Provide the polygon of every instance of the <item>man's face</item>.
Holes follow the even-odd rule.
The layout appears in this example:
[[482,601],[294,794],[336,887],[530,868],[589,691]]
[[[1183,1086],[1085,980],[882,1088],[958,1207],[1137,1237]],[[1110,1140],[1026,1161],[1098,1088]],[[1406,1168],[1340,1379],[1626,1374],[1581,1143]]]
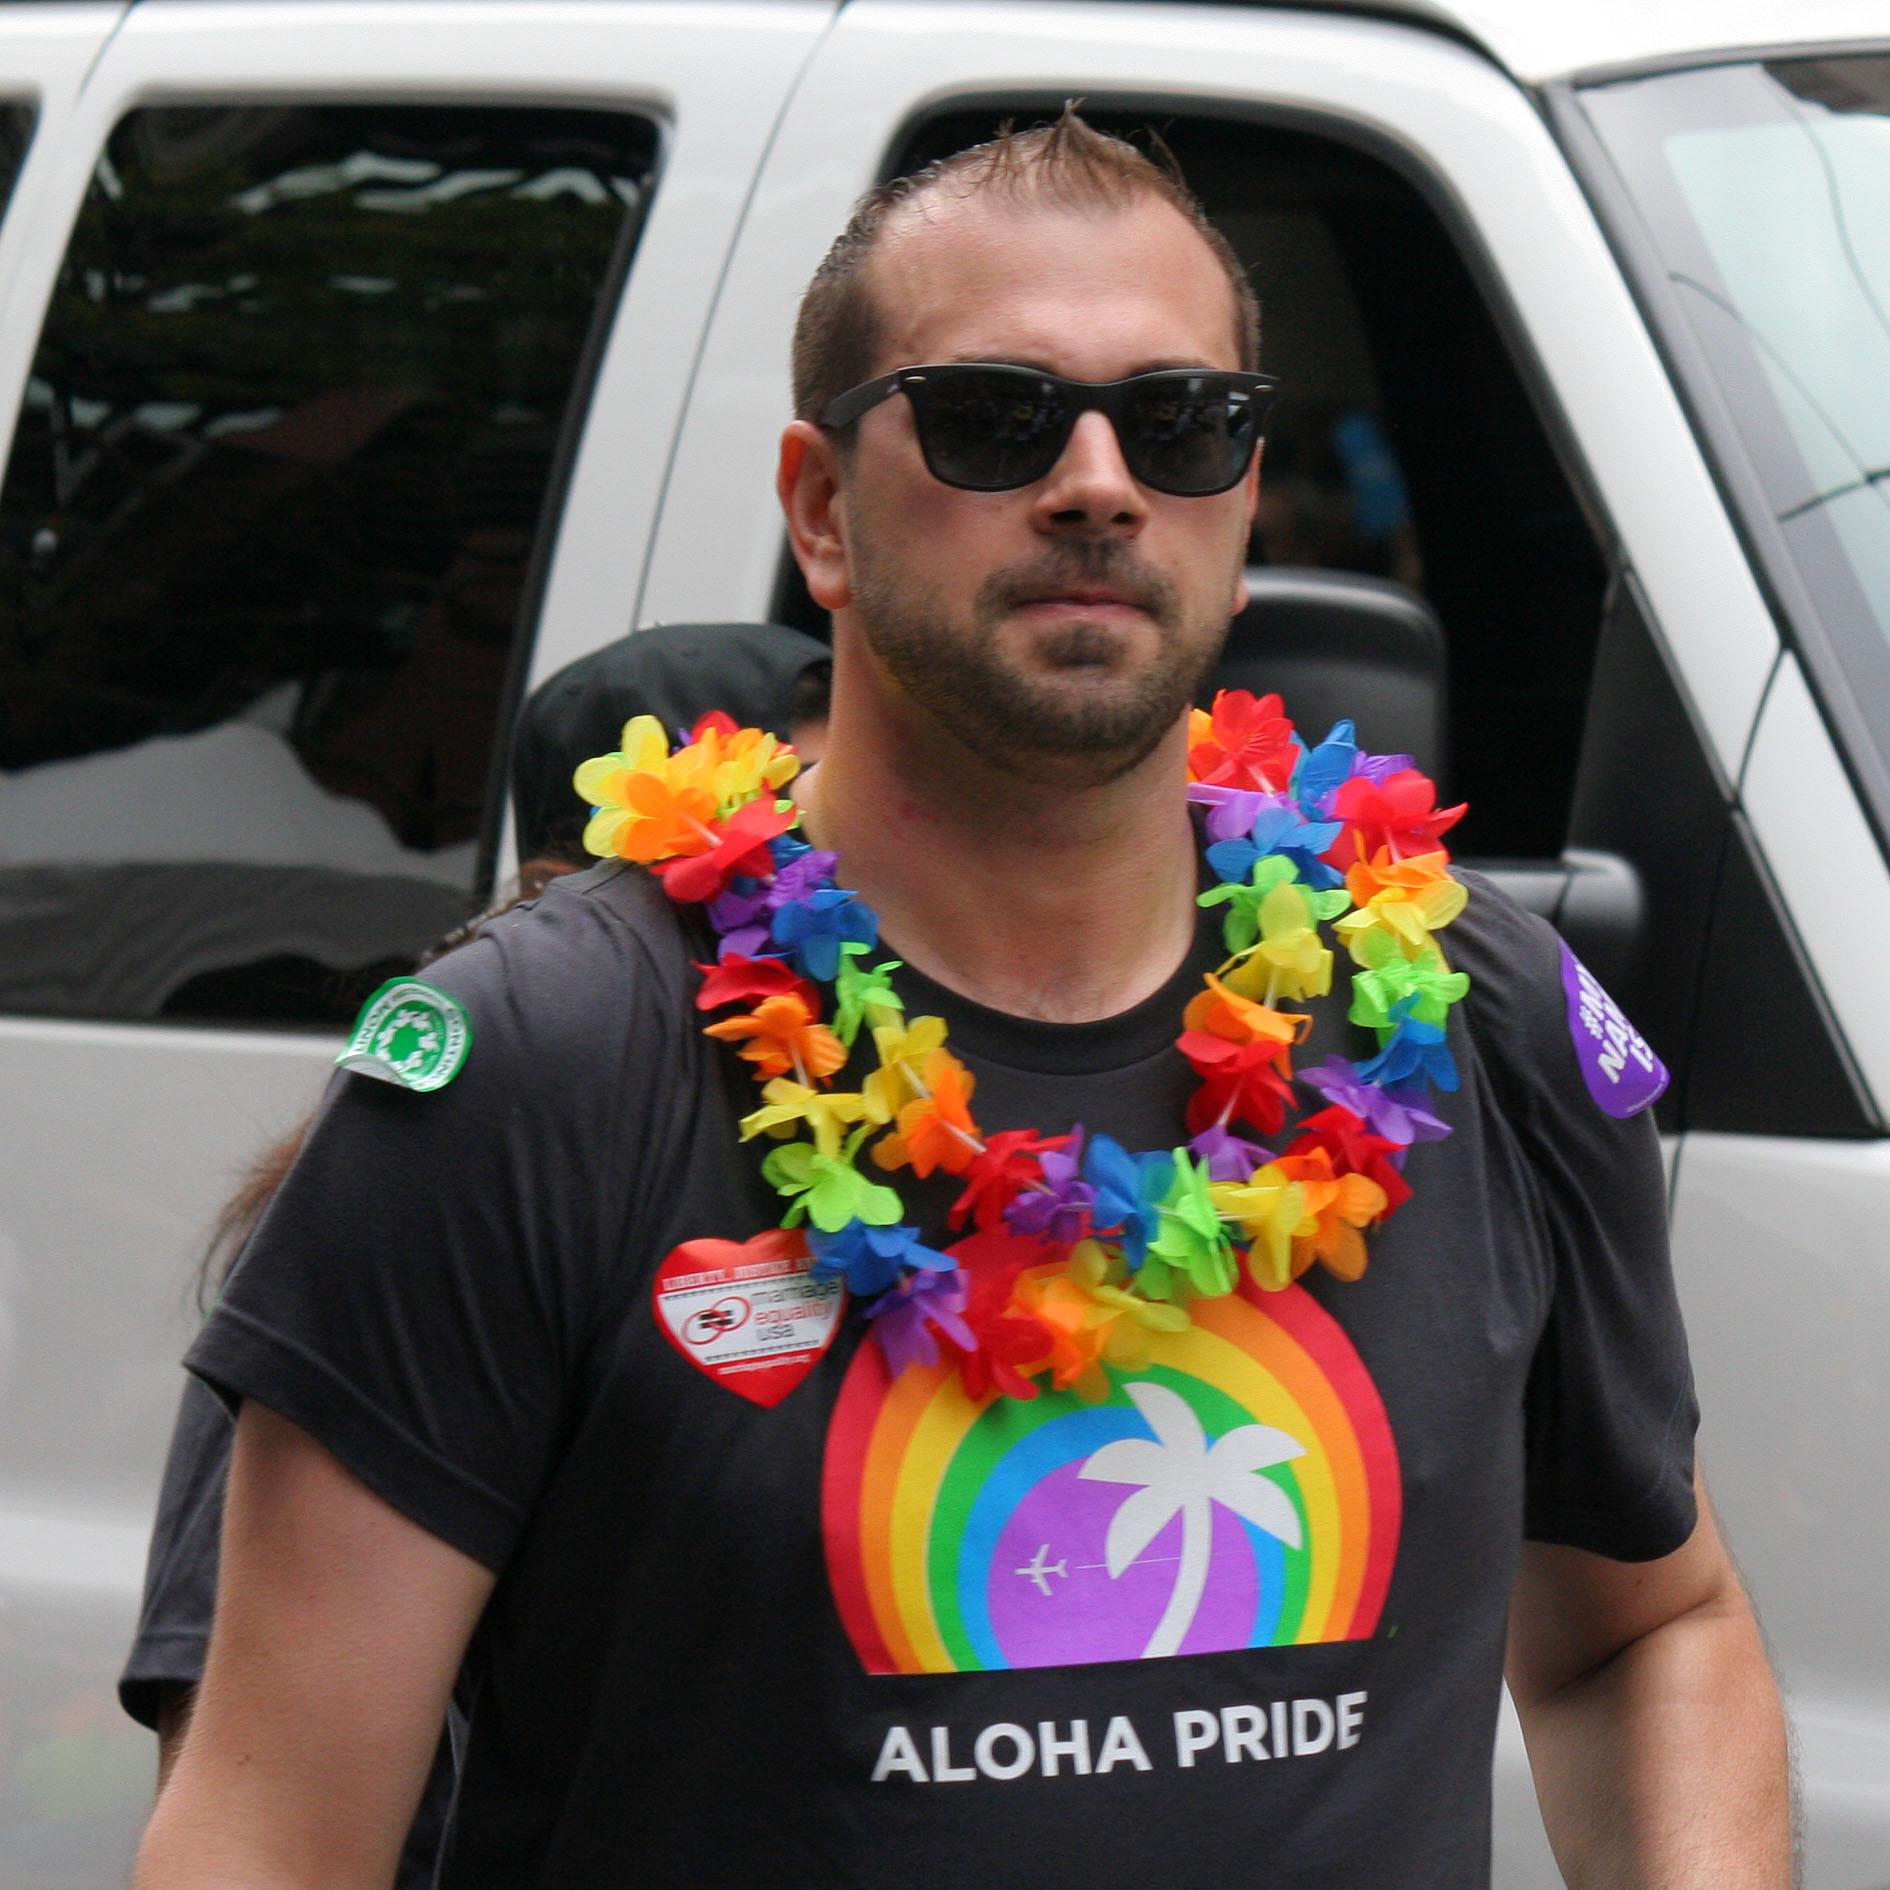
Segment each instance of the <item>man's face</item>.
[[[844,471],[836,514],[845,551],[850,614],[884,678],[981,757],[1012,770],[1070,781],[1113,779],[1145,757],[1174,726],[1217,655],[1240,590],[1257,469],[1228,493],[1198,499],[1161,494],[1130,475],[1107,417],[1083,413],[1059,462],[1040,483],[1005,493],[964,492],[931,478],[919,450],[909,403],[900,395],[864,415]],[[1149,198],[1121,211],[1082,215],[1058,208],[922,205],[890,223],[868,269],[885,339],[874,374],[911,364],[957,361],[1009,362],[1097,383],[1166,367],[1239,367],[1231,290],[1214,255],[1173,207]]]

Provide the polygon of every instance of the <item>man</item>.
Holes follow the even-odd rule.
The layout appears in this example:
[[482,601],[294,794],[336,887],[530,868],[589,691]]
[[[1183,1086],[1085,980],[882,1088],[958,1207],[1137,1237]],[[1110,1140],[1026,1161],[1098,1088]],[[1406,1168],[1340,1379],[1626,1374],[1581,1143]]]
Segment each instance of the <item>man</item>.
[[[1078,1391],[1035,1379],[1017,1397],[968,1397],[942,1340],[899,1362],[849,1322],[762,1397],[661,1329],[660,1307],[782,1216],[737,1125],[753,1089],[691,1013],[710,939],[643,874],[612,867],[561,885],[436,971],[472,1015],[473,1054],[436,1094],[343,1079],[190,1362],[242,1406],[215,1643],[195,1726],[146,1838],[141,1887],[385,1883],[462,1661],[472,1717],[441,1880],[448,1885],[1144,1884],[1474,1885],[1488,1878],[1488,1767],[1504,1641],[1561,1860],[1575,1884],[1782,1887],[1790,1874],[1782,1721],[1749,1610],[1692,1479],[1692,1402],[1662,1249],[1661,1171],[1651,1129],[1589,1103],[1568,1037],[1553,937],[1480,886],[1448,936],[1472,989],[1448,1030],[1462,1082],[1403,1171],[1413,1196],[1372,1238],[1369,1270],[1189,1301]],[[943,1015],[987,1129],[1101,1130],[1134,1151],[1178,1148],[1192,1082],[1173,1041],[1182,1008],[1224,956],[1217,914],[1202,924],[1185,786],[1186,707],[1236,607],[1258,473],[1239,446],[1255,348],[1253,307],[1229,257],[1162,173],[1070,117],[869,198],[803,305],[780,484],[798,559],[836,634],[830,746],[801,796],[807,834],[879,915],[907,1009]],[[910,1213],[941,1243],[953,1192],[899,1178]],[[1363,1036],[1320,1003],[1295,1067]],[[1168,370],[1199,381],[1154,408],[1114,384]],[[1022,381],[899,371],[987,362],[1032,371]],[[705,1307],[715,1333],[748,1315],[732,1291]]]

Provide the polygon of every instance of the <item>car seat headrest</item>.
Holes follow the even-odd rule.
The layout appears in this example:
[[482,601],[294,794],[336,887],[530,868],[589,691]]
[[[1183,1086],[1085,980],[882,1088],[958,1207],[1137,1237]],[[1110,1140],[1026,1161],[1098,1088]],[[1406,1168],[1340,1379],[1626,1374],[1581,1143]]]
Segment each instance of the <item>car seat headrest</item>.
[[1431,606],[1411,588],[1388,580],[1312,567],[1264,566],[1246,572],[1251,600],[1231,625],[1227,643],[1202,698],[1204,706],[1220,688],[1278,693],[1307,743],[1315,745],[1342,716],[1354,721],[1360,746],[1375,753],[1409,753],[1422,771],[1437,780],[1447,763],[1447,660],[1443,630]]

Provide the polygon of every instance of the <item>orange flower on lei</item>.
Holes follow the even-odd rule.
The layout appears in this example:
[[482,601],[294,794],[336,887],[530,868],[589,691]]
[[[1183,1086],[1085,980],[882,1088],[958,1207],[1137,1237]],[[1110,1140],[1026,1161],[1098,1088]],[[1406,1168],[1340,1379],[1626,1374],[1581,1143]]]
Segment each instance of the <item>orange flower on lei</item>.
[[1304,1189],[1303,1212],[1316,1225],[1312,1233],[1296,1235],[1292,1244],[1292,1273],[1295,1279],[1308,1270],[1316,1258],[1341,1280],[1354,1281],[1361,1277],[1367,1265],[1367,1247],[1361,1229],[1383,1217],[1389,1207],[1386,1192],[1378,1183],[1359,1173],[1336,1173],[1329,1149],[1319,1148],[1280,1157],[1272,1166]]
[[1356,964],[1370,965],[1363,937],[1376,929],[1388,933],[1408,958],[1415,958],[1426,948],[1437,949],[1430,935],[1458,918],[1468,900],[1467,888],[1447,874],[1448,853],[1441,850],[1396,862],[1384,848],[1367,859],[1359,858],[1347,872],[1347,885],[1356,907],[1334,923]]
[[950,1052],[938,1047],[926,1057],[923,1080],[928,1093],[900,1108],[894,1129],[873,1145],[872,1154],[876,1163],[889,1171],[909,1162],[921,1179],[939,1168],[962,1175],[983,1147],[968,1107],[976,1078]]
[[1104,1247],[1095,1240],[1083,1240],[1071,1250],[1067,1271],[1048,1266],[1021,1273],[1015,1287],[1015,1303],[1047,1327],[1053,1337],[1049,1362],[1056,1389],[1074,1388],[1087,1402],[1100,1402],[1111,1389],[1104,1364],[1132,1371],[1148,1365],[1154,1333],[1185,1331],[1193,1322],[1185,1307],[1143,1299],[1108,1281],[1109,1261]]
[[813,1010],[797,990],[765,997],[753,1010],[705,1026],[705,1034],[738,1044],[738,1054],[755,1064],[762,1075],[773,1078],[797,1073],[803,1085],[829,1076],[846,1064],[847,1051],[829,1027],[818,1021]]
[[799,757],[760,729],[738,729],[727,716],[714,711],[697,722],[690,743],[673,754],[659,719],[642,715],[625,724],[620,751],[583,762],[572,777],[577,792],[596,809],[585,830],[584,845],[593,854],[647,864],[709,852],[723,840],[719,822],[763,791],[783,787],[800,769]]

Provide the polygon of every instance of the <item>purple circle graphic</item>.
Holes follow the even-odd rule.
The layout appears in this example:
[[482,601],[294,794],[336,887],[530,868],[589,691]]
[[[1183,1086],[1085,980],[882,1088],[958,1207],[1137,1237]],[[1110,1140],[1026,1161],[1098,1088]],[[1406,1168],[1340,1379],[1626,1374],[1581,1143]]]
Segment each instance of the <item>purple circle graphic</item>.
[[[1140,1659],[1163,1616],[1175,1584],[1183,1542],[1183,1520],[1175,1516],[1119,1576],[1111,1578],[1104,1560],[1109,1523],[1134,1486],[1082,1479],[1080,1456],[1044,1476],[1017,1505],[999,1535],[986,1580],[992,1630],[1009,1664],[1016,1668]],[[1178,1651],[1185,1654],[1243,1648],[1251,1645],[1259,1600],[1259,1578],[1250,1540],[1238,1517],[1215,1508],[1212,1547],[1203,1597]]]

